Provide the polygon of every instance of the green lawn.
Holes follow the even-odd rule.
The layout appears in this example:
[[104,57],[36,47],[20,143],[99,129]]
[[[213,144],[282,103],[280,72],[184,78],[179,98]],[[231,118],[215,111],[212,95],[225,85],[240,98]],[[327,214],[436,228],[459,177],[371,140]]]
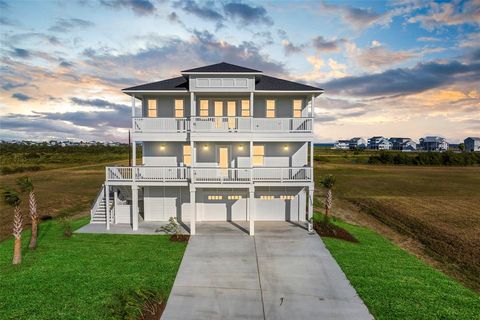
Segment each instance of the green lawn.
[[331,238],[322,238],[327,247],[341,267],[356,290],[376,319],[450,319],[454,320],[465,319],[480,319],[480,296],[474,292],[429,266],[374,232],[365,228],[354,226],[341,222],[335,222],[356,237],[361,242],[357,244]]
[[[60,227],[54,220],[40,224],[39,248],[33,252],[27,250],[29,237],[27,231],[23,237],[24,259],[22,265],[18,267],[11,266],[12,250],[12,238],[0,243],[0,319],[105,319],[112,318],[108,305],[114,301],[113,296],[129,289],[146,289],[159,292],[162,296],[167,297],[171,289],[187,243],[171,242],[168,236],[146,235],[113,235],[75,234],[69,239],[64,238]],[[88,222],[88,217],[73,222],[77,229]]]

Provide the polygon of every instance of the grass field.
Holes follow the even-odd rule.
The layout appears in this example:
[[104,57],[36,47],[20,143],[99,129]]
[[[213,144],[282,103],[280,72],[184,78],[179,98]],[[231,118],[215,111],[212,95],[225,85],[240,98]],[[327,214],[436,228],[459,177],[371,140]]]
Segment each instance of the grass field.
[[337,221],[336,223],[347,230],[358,239],[359,244],[331,238],[322,238],[326,245],[372,314],[377,319],[400,320],[414,320],[421,319],[426,320],[449,319],[453,320],[464,319],[478,319],[480,314],[480,296],[426,264],[372,231],[362,227],[354,226]]
[[[62,230],[55,221],[41,223],[38,247],[34,252],[28,251],[29,232],[24,232],[23,243],[24,258],[21,266],[11,266],[12,248],[12,239],[0,242],[0,319],[114,319],[110,306],[119,304],[118,296],[133,290],[148,290],[157,292],[161,296],[167,298],[172,286],[187,243],[171,242],[168,236],[75,234],[69,239],[63,237]],[[88,222],[87,217],[74,221],[74,227],[78,227]]]
[[[480,289],[480,245],[480,194],[480,167],[421,167],[366,165],[346,163],[344,158],[336,162],[334,154],[329,162],[317,162],[316,169],[317,181],[324,174],[334,174],[337,178],[334,194],[336,198],[336,210],[344,214],[352,205],[402,234],[417,240],[424,246],[425,252],[464,279],[467,284],[476,289]],[[325,154],[332,154],[329,149]],[[322,204],[316,207],[321,210]]]

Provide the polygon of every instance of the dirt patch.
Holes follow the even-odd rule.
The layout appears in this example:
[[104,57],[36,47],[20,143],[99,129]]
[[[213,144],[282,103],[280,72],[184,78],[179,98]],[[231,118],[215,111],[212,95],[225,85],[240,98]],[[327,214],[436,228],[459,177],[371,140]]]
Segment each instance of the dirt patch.
[[189,235],[185,235],[182,234],[178,235],[171,235],[170,240],[174,242],[188,242],[190,237]]
[[148,302],[144,304],[141,315],[138,320],[159,320],[167,304],[163,301],[148,301]]
[[315,222],[314,224],[314,228],[318,234],[322,237],[328,237],[335,238],[355,243],[356,243],[360,242],[352,235],[346,230],[329,222],[325,221],[320,221],[322,222]]

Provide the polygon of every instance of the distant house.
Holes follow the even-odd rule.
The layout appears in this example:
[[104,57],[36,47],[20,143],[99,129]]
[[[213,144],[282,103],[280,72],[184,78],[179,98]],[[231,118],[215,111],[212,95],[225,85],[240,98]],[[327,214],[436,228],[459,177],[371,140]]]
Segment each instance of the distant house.
[[355,137],[349,140],[349,149],[353,149],[351,150],[358,149],[363,149],[367,147],[367,143],[366,139],[359,137]]
[[392,150],[407,151],[415,151],[416,149],[416,143],[410,138],[390,138],[389,140],[392,144]]
[[386,138],[382,136],[376,136],[369,139],[368,140],[368,149],[379,150],[388,150],[392,149],[392,143]]
[[425,151],[444,151],[448,150],[449,145],[445,138],[438,136],[427,136],[427,137],[419,139],[420,144],[420,148]]
[[349,149],[350,140],[339,140],[334,144],[334,148],[337,149]]
[[480,137],[469,137],[465,139],[464,142],[465,151],[470,152],[480,152]]

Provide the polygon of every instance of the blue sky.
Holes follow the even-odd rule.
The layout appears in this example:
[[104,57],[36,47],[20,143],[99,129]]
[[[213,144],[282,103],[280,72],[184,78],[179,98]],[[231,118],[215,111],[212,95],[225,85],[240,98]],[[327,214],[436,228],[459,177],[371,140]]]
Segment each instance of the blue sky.
[[309,1],[276,1],[254,2],[234,0],[196,2],[192,0],[165,1],[146,0],[12,1],[0,0],[1,67],[0,106],[1,139],[43,139],[125,140],[130,122],[129,97],[119,92],[124,87],[177,76],[180,70],[224,61],[262,70],[267,74],[320,86],[326,90],[316,104],[315,134],[317,141],[327,142],[354,136],[408,136],[416,139],[425,135],[441,135],[455,143],[468,136],[480,136],[480,0],[440,2],[414,0],[317,2]]

